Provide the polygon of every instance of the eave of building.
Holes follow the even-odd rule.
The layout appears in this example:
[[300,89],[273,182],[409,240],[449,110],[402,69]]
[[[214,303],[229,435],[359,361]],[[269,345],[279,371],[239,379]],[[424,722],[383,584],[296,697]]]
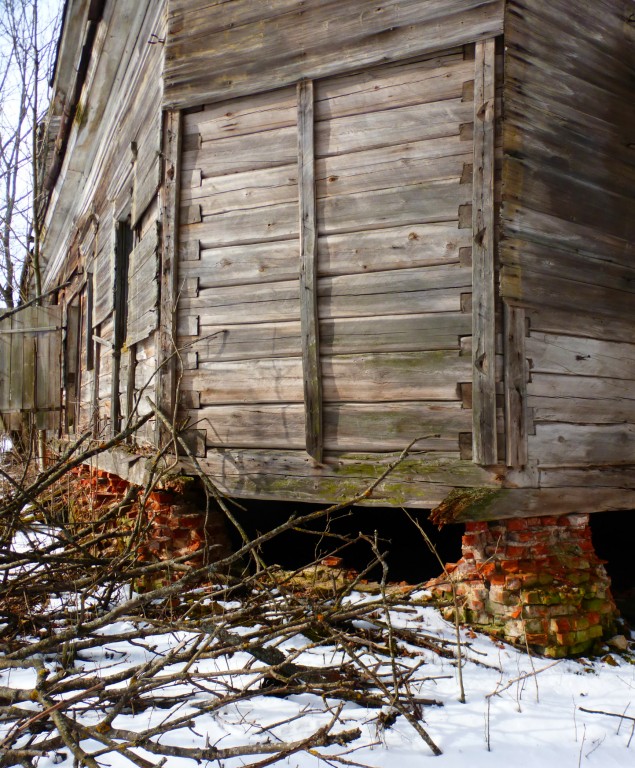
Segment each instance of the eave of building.
[[[162,9],[160,2],[150,11],[145,3],[123,4],[106,3],[106,8],[98,26],[92,47],[91,57],[69,134],[64,138],[63,161],[50,194],[43,226],[44,277],[43,284],[45,290],[53,286],[73,236],[74,225],[90,202],[90,191],[97,182],[101,162],[108,143],[105,138],[113,132],[120,116],[121,104],[112,105],[111,95],[121,91],[129,72],[129,60],[134,51],[140,29],[148,13],[158,14]],[[53,115],[64,109],[64,100],[76,84],[72,74],[76,73],[87,26],[91,22],[90,13],[92,3],[88,0],[71,0],[65,11],[68,15],[63,30],[55,78]]]

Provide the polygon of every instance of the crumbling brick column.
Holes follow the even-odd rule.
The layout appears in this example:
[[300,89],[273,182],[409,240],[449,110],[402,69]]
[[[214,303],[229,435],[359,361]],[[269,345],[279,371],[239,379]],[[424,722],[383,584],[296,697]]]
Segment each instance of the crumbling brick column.
[[461,620],[479,630],[494,634],[511,642],[529,645],[545,656],[560,657],[588,652],[601,637],[612,634],[617,611],[610,590],[610,581],[602,561],[597,557],[592,543],[588,515],[575,514],[558,517],[541,517],[467,523],[462,543],[462,557],[460,562],[446,566],[447,574],[428,583],[433,593],[447,601],[446,615],[454,615],[453,587]]
[[[151,491],[143,504],[143,489],[139,488],[136,499],[120,511],[118,518],[110,521],[108,527],[122,526],[131,530],[138,524],[141,532],[137,546],[137,555],[142,562],[165,561],[186,556],[185,565],[196,567],[221,559],[231,553],[232,547],[226,528],[224,515],[213,504],[206,510],[205,495],[196,478],[183,476],[163,482],[160,488]],[[130,487],[128,481],[108,472],[83,466],[75,470],[76,480],[71,507],[74,518],[97,522],[105,516],[107,510],[122,500]],[[176,570],[171,574],[163,572],[150,582],[136,585],[140,589],[161,586],[182,575],[182,571]]]
[[[212,505],[206,512],[204,499],[191,487],[193,479],[188,477],[186,482],[178,481],[166,484],[159,490],[152,491],[148,497],[143,510],[136,504],[127,515],[134,519],[140,513],[144,514],[147,525],[147,534],[137,549],[141,560],[165,560],[190,555],[184,564],[196,567],[221,559],[231,552],[231,543],[226,530],[224,515]],[[167,582],[169,577],[163,576],[163,583]],[[182,573],[175,573],[175,578],[179,577]]]

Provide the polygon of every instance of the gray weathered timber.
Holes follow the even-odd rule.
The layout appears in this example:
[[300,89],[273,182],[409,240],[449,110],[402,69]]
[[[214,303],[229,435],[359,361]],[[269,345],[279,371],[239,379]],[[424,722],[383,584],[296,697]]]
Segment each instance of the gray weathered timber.
[[526,320],[524,311],[519,308],[504,306],[504,371],[506,438],[505,454],[507,466],[516,469],[524,467],[527,462],[527,357],[525,340],[526,332]]
[[556,516],[579,513],[580,509],[591,509],[597,512],[621,510],[631,510],[635,505],[635,490],[618,488],[564,486],[555,488],[530,488],[489,490],[484,487],[478,495],[472,488],[463,494],[459,491],[452,492],[432,513],[433,519],[439,524],[443,523],[520,518],[539,516]]
[[541,466],[611,465],[630,464],[635,463],[635,424],[631,423],[596,424],[582,423],[575,424],[561,423],[541,423],[535,425],[535,434],[528,437],[530,455],[540,455]]
[[[86,69],[75,60],[79,46],[63,41],[51,115],[55,170],[44,220],[45,281],[68,318],[65,394],[70,428],[106,430],[121,401],[124,414],[147,385],[165,412],[190,421],[188,439],[221,488],[238,495],[311,501],[341,500],[364,487],[414,436],[428,436],[369,502],[436,507],[451,520],[621,508],[632,502],[635,431],[634,387],[635,201],[633,62],[635,27],[628,23],[627,0],[581,0],[575,14],[567,0],[312,0],[161,0],[145,4],[108,0]],[[0,333],[0,341],[21,407],[39,406],[41,377],[55,363],[41,360],[39,333],[19,349]],[[119,338],[113,310],[114,222],[129,224],[135,236],[126,285],[117,288],[128,299],[126,339]],[[39,410],[35,423],[54,426],[56,410]],[[0,376],[0,403],[11,396],[11,384]],[[68,0],[71,12],[85,9],[89,0]],[[182,377],[172,367],[177,346]],[[139,438],[154,441],[155,424]],[[77,109],[70,96],[82,92]]]
[[171,0],[166,58],[165,104],[174,107],[187,107],[283,86],[302,78],[318,78],[394,60],[424,55],[502,33],[503,0],[390,0],[361,13],[357,0],[324,0],[299,8],[297,2],[282,0],[268,3],[266,8],[247,0],[211,7],[206,0]]
[[11,415],[26,411],[36,414],[51,412],[52,429],[58,426],[61,406],[60,367],[62,343],[62,306],[32,306],[21,309],[13,315],[0,320],[0,412],[8,425],[12,419]]
[[186,210],[189,204],[200,204],[202,217],[234,210],[242,210],[280,203],[287,203],[297,201],[297,162],[293,164],[261,168],[256,170],[203,177],[199,186],[190,184],[181,196],[181,204]]
[[321,462],[323,453],[322,408],[322,383],[320,367],[320,353],[317,284],[317,220],[315,178],[314,122],[314,91],[312,81],[302,81],[298,86],[298,118],[297,122],[298,142],[299,229],[300,241],[300,321],[302,352],[302,365],[304,385],[305,427],[306,450],[317,462]]
[[[460,350],[460,339],[471,332],[471,319],[468,315],[458,312],[346,318],[338,318],[320,321],[321,348],[324,355],[353,354],[367,352],[381,353],[404,351]],[[193,352],[184,354],[196,355],[196,367],[203,366],[208,362],[242,360],[256,360],[263,357],[296,357],[301,355],[299,320],[286,322],[214,326],[203,324],[196,330],[200,337],[192,348]]]
[[353,195],[336,195],[318,200],[318,218],[320,234],[334,234],[348,232],[365,231],[393,226],[413,225],[431,222],[448,222],[456,219],[458,208],[471,198],[471,188],[467,185],[461,184],[459,178],[438,180],[363,192]]
[[566,336],[558,334],[549,334],[533,331],[527,342],[527,354],[530,360],[533,373],[547,373],[566,374],[572,376],[591,376],[630,380],[635,381],[635,343],[621,343],[575,336]]
[[[231,495],[260,498],[278,498],[282,496],[300,501],[310,501],[318,492],[321,499],[331,502],[345,501],[366,488],[399,456],[397,452],[381,454],[364,453],[332,453],[318,466],[302,451],[292,451],[224,449],[220,450],[210,449],[201,464],[217,485]],[[364,504],[396,505],[429,508],[438,504],[452,486],[467,487],[474,485],[497,487],[496,476],[469,462],[460,460],[457,453],[420,453],[415,451],[392,472],[373,492]]]
[[159,267],[158,258],[159,238],[158,225],[155,223],[135,246],[130,256],[127,303],[127,323],[126,346],[132,345],[145,338],[156,329],[158,317],[159,281]]
[[472,231],[473,235],[472,256],[472,290],[473,334],[473,457],[475,462],[481,464],[495,464],[497,459],[496,410],[495,383],[495,345],[494,240],[494,190],[495,44],[494,40],[476,43],[475,62],[474,116],[474,202],[472,208]]
[[635,400],[630,398],[619,400],[607,398],[563,397],[544,397],[531,395],[526,402],[531,410],[534,423],[547,422],[578,424],[608,424],[635,423]]
[[545,488],[556,487],[579,487],[627,489],[635,489],[635,464],[618,466],[594,468],[582,467],[554,468],[544,468],[540,470],[540,486]]
[[[509,0],[506,17],[507,56],[505,86],[506,109],[510,117],[504,128],[505,169],[503,178],[508,192],[503,207],[503,228],[519,241],[516,251],[505,239],[502,244],[503,292],[524,302],[574,308],[594,306],[594,311],[617,313],[627,311],[617,291],[592,291],[593,281],[588,279],[589,261],[576,255],[584,251],[628,269],[632,262],[634,200],[623,146],[635,115],[633,99],[628,97],[628,43],[619,2],[585,6],[584,18],[565,19],[568,6],[560,0],[549,5],[534,3],[517,5],[516,0]],[[546,264],[526,262],[522,255],[531,243],[541,244]],[[555,282],[554,289],[545,296],[536,288],[543,274]],[[610,275],[598,265],[596,280],[604,281]],[[507,265],[515,263],[521,269],[508,272]],[[553,36],[558,36],[558,47],[549,45]],[[526,267],[537,276],[525,278]],[[614,281],[620,273],[612,270],[610,274]]]
[[352,74],[320,80],[315,83],[316,93],[316,119],[321,122],[341,117],[385,110],[454,98],[462,96],[465,83],[473,78],[472,63],[465,58],[461,47],[436,56],[432,55],[407,66],[391,64],[383,67],[376,67]]
[[[157,337],[156,361],[157,365],[156,403],[163,414],[171,415],[175,407],[176,387],[176,368],[175,347],[178,342],[177,335],[178,258],[180,171],[182,128],[182,116],[180,112],[169,111],[164,114],[163,133],[164,171],[164,182],[161,199],[162,221],[162,240],[161,245],[159,329]],[[156,431],[157,439],[163,435],[159,427]]]
[[[370,446],[379,451],[404,449],[414,438],[427,438],[418,444],[418,448],[445,451],[458,449],[458,434],[470,430],[470,412],[461,408],[460,402],[443,403],[410,402],[392,404],[390,409],[382,409],[373,404],[346,403],[342,404],[325,404],[323,411],[324,437],[324,450],[355,451],[368,451]],[[303,404],[290,404],[208,406],[191,414],[197,421],[196,428],[206,430],[206,443],[208,447],[298,448],[305,448]]]
[[[324,357],[321,364],[322,389],[327,402],[381,402],[433,400],[448,401],[459,399],[457,381],[467,381],[470,371],[470,359],[456,351],[438,351],[434,352],[408,352],[376,354],[336,355]],[[253,360],[218,362],[199,362],[196,371],[185,371],[181,385],[182,389],[200,393],[200,405],[281,402],[303,402],[303,366],[301,357],[260,358]]]

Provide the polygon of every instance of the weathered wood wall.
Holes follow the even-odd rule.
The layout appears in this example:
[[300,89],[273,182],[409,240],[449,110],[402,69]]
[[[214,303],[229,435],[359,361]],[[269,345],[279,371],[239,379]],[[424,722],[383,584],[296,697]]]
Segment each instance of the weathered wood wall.
[[291,85],[302,79],[315,79],[357,70],[385,62],[419,56],[502,34],[504,0],[387,0],[381,3],[360,2],[356,0],[269,0],[265,2],[250,0],[168,0],[168,36],[166,45],[165,104],[171,108],[184,108]]
[[[180,400],[197,431],[199,453],[207,456],[204,465],[233,493],[298,498],[340,498],[372,478],[372,459],[385,462],[415,438],[422,437],[416,448],[433,453],[406,465],[377,497],[426,507],[438,503],[454,484],[492,484],[494,475],[471,465],[472,206],[474,93],[474,47],[468,45],[411,63],[387,65],[314,82],[206,106],[184,116],[181,188],[178,326],[184,369]],[[315,203],[299,205],[304,182],[315,191]],[[494,341],[494,276],[488,304]],[[319,419],[306,416],[317,395],[320,406]],[[501,369],[491,357],[492,382],[501,381]],[[313,302],[318,318],[314,328],[308,309]],[[489,171],[493,184],[493,124]],[[306,394],[313,375],[320,387]],[[496,434],[495,390],[491,394]]]
[[[71,284],[57,295],[61,304],[74,304],[80,314],[79,365],[77,384],[67,387],[66,427],[74,429],[110,429],[113,400],[113,373],[118,379],[117,398],[121,417],[126,418],[157,365],[154,338],[158,324],[160,231],[157,199],[162,169],[161,109],[163,56],[162,45],[157,42],[165,38],[165,14],[162,2],[147,4],[107,3],[95,39],[89,69],[53,200],[47,213],[44,242],[47,264],[45,279],[47,287],[68,280]],[[119,222],[123,222],[133,230],[133,248],[127,264],[127,300],[123,305],[125,335],[120,341],[119,361],[113,353],[115,337],[114,311],[117,300],[116,272]],[[153,424],[147,424],[143,437],[152,438]],[[81,164],[82,182],[78,183],[76,169]],[[66,215],[67,227],[59,225]],[[153,397],[152,385],[145,393]],[[141,411],[148,405],[142,400]]]
[[635,155],[633,151],[635,116],[635,32],[632,22],[632,3],[621,0],[580,0],[573,5],[565,0],[508,0],[505,18],[505,114],[501,258],[502,264],[501,291],[504,299],[526,317],[528,337],[523,340],[531,377],[526,389],[529,423],[529,465],[535,468],[535,483],[551,487],[580,485],[633,487],[635,483],[635,335]]
[[24,412],[34,413],[34,422],[39,428],[54,429],[59,425],[61,406],[60,373],[62,326],[62,313],[60,307],[48,307],[30,306],[0,321],[0,414],[2,431],[20,428],[19,420]]

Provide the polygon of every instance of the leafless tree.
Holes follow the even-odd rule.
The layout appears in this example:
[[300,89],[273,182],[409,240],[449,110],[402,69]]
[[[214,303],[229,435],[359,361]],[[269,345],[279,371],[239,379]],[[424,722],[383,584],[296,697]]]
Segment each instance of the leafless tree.
[[39,194],[38,175],[39,153],[38,127],[45,109],[46,79],[50,73],[55,49],[54,43],[58,27],[57,16],[58,0],[0,0],[0,301],[7,307],[14,307],[22,266],[27,262],[33,266],[37,292],[39,293],[39,228],[34,214]]

